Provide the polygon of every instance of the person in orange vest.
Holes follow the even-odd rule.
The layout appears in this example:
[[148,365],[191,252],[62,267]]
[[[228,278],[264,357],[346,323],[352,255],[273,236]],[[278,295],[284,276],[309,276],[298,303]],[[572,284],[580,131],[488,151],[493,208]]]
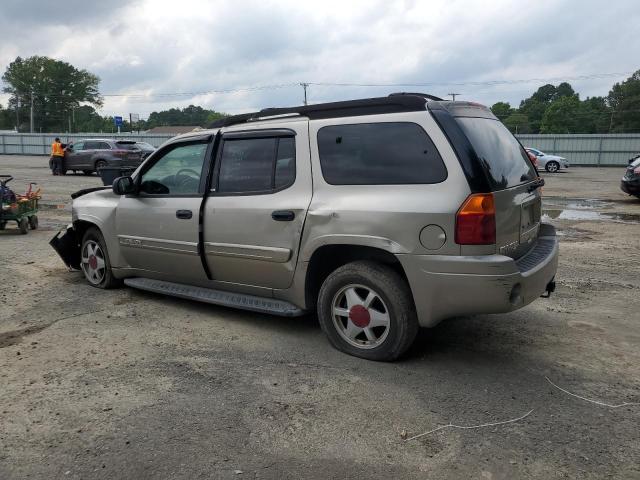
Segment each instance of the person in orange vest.
[[62,164],[64,157],[64,145],[60,141],[60,140],[57,136],[51,146],[51,161],[52,171],[53,175],[60,175],[62,172]]

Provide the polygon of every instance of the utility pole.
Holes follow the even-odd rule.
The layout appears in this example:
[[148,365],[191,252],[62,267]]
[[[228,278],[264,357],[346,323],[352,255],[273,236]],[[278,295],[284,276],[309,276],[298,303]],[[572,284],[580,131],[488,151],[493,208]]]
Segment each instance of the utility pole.
[[307,99],[307,89],[310,83],[302,82],[299,84],[303,87],[304,91],[304,104],[305,106],[308,104]]
[[[76,107],[72,106],[72,125],[75,130],[75,108]],[[71,133],[73,133],[72,131]]]
[[457,95],[458,96],[462,94],[460,93],[448,93],[447,95],[451,96],[452,97],[452,101],[455,101]]
[[16,132],[19,132],[20,124],[19,118],[20,98],[18,97],[16,97]]
[[611,133],[613,122],[613,109],[610,116],[609,133],[609,134]]
[[33,88],[31,89],[30,106],[30,133],[34,133],[34,95]]

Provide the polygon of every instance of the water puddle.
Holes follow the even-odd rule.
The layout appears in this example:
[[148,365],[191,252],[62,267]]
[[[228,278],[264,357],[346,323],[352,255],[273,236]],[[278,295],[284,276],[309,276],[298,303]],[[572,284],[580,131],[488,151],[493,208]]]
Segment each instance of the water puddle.
[[545,206],[549,206],[555,209],[584,210],[605,209],[610,209],[614,206],[613,202],[595,199],[575,199],[567,198],[565,199],[561,198],[544,198],[543,202]]
[[640,223],[640,213],[621,213],[609,211],[614,208],[614,202],[595,199],[573,199],[549,198],[543,200],[543,221],[558,220],[583,221],[603,221],[630,224],[636,224]]

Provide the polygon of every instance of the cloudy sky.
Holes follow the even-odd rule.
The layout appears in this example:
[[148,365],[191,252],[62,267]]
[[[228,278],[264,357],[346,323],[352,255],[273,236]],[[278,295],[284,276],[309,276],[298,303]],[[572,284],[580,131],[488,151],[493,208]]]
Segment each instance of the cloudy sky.
[[[196,104],[233,114],[266,107],[300,104],[302,100],[301,82],[309,82],[309,101],[316,102],[382,95],[395,91],[423,91],[443,97],[452,92],[462,93],[460,98],[490,104],[504,99],[516,105],[543,82],[529,79],[567,79],[582,96],[606,95],[611,85],[640,68],[640,5],[637,0],[581,1],[539,0],[535,2],[491,0],[480,1],[432,0],[336,0],[310,1],[116,0],[93,2],[82,0],[1,0],[0,19],[4,36],[0,42],[0,73],[17,56],[46,55],[88,70],[101,77],[100,91],[106,96],[102,114],[140,113],[145,119],[151,111]],[[6,105],[6,97],[0,95],[0,103]]]

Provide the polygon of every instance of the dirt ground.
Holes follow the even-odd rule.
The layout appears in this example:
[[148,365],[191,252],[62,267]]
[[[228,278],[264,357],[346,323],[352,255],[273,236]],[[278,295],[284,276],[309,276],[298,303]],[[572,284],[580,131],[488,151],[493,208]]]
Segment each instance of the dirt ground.
[[[545,377],[571,393],[612,405],[640,402],[640,201],[624,195],[618,188],[624,168],[574,168],[556,175],[545,174],[545,214],[561,233],[561,252],[557,293],[514,313],[454,318],[423,332],[405,360],[383,365],[343,355],[329,347],[314,317],[284,319],[174,299],[128,289],[102,291],[87,286],[78,272],[68,272],[47,243],[57,229],[69,222],[68,193],[101,183],[96,176],[50,177],[43,157],[0,156],[0,172],[15,175],[13,186],[20,191],[28,181],[38,181],[45,188],[39,229],[22,237],[11,224],[0,235],[0,479],[105,478],[236,478],[282,479],[349,478],[387,479],[640,478],[640,403],[613,407],[592,403],[558,390]],[[516,419],[534,410],[516,422],[473,429],[444,428],[414,440],[402,440],[447,424],[470,426]]]

